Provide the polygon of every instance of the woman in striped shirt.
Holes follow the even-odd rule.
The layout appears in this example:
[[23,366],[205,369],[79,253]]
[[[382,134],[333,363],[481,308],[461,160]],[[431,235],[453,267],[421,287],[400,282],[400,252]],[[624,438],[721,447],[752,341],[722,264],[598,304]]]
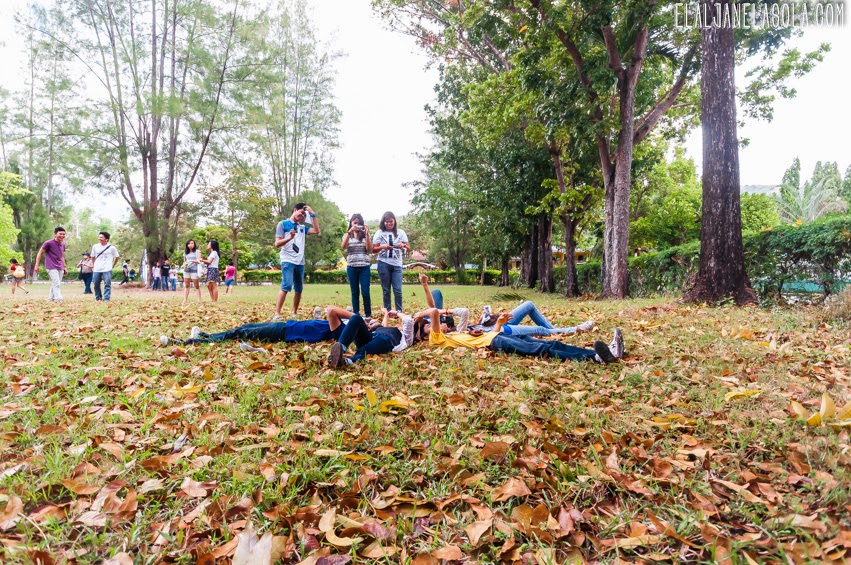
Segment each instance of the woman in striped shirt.
[[364,317],[371,317],[370,282],[370,253],[374,250],[368,228],[365,224],[361,214],[353,214],[349,222],[348,229],[342,239],[341,248],[346,250],[347,274],[350,285],[351,293],[352,309],[355,314],[360,314],[360,294],[363,298],[364,308]]

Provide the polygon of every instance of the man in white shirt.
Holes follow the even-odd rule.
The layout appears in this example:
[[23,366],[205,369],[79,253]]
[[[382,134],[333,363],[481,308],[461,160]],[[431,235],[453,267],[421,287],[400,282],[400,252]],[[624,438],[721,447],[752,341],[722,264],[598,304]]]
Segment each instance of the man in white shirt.
[[[109,243],[110,235],[107,231],[101,231],[98,235],[98,239],[99,243],[93,245],[91,252],[91,258],[93,270],[93,276],[92,283],[94,287],[96,301],[101,301],[108,302],[111,297],[111,283],[112,271],[120,257],[119,252]],[[101,292],[101,280],[104,285],[103,292]]]
[[[282,274],[281,288],[277,299],[275,314],[272,321],[278,321],[282,319],[282,310],[287,294],[293,290],[293,316],[297,315],[303,288],[304,266],[304,251],[307,235],[318,235],[320,231],[319,223],[316,213],[307,205],[303,203],[298,203],[294,206],[292,215],[288,218],[281,221],[276,228],[275,247],[279,249]],[[311,224],[309,228],[305,225],[306,221]]]

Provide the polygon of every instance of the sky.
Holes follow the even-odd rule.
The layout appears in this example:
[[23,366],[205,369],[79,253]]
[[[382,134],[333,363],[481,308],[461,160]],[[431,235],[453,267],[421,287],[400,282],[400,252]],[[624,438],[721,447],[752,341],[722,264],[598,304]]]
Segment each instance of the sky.
[[[347,53],[339,62],[334,96],[342,114],[340,129],[340,147],[335,154],[335,177],[337,185],[326,194],[348,215],[359,212],[369,219],[377,219],[386,209],[402,215],[410,211],[411,191],[403,184],[420,179],[421,165],[418,155],[428,152],[432,142],[424,106],[433,101],[437,70],[428,67],[428,59],[411,38],[392,31],[372,11],[369,0],[309,0],[319,33],[335,48]],[[843,28],[811,28],[795,43],[803,50],[814,49],[820,42],[832,43],[832,50],[810,74],[793,82],[798,94],[793,100],[777,100],[772,123],[747,120],[738,134],[751,142],[740,151],[741,184],[777,184],[795,157],[801,157],[803,177],[808,177],[817,161],[837,161],[842,172],[851,164],[851,114],[848,101],[851,82],[847,68],[851,53],[851,34],[847,25]],[[27,3],[23,0],[0,0],[0,37],[6,45],[0,47],[0,84],[13,89],[20,73],[22,58],[11,15]],[[78,203],[114,218],[129,216],[129,210],[119,196],[87,199]],[[689,136],[684,147],[701,168],[701,133],[698,129]],[[741,71],[736,80],[743,85]]]

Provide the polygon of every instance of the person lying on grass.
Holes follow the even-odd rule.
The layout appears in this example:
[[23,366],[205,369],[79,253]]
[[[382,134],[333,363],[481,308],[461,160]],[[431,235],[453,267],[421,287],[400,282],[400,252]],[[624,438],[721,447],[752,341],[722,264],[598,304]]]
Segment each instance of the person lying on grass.
[[174,339],[164,335],[160,336],[160,343],[165,346],[171,344],[187,345],[205,343],[214,343],[223,341],[240,340],[240,349],[253,352],[255,348],[244,342],[253,341],[264,343],[298,342],[315,343],[334,340],[340,337],[344,326],[354,314],[342,308],[331,306],[326,309],[327,320],[318,319],[301,321],[291,320],[286,321],[245,324],[226,331],[211,334],[204,332],[197,326],[192,328],[188,339],[184,340]]
[[[589,359],[606,364],[618,362],[625,352],[622,331],[618,327],[614,333],[614,337],[610,347],[601,341],[595,341],[592,349],[585,349],[551,340],[542,340],[523,335],[519,336],[501,332],[503,327],[511,318],[510,313],[503,313],[497,319],[492,331],[485,332],[474,330],[468,333],[444,333],[439,323],[439,309],[431,308],[415,315],[415,332],[421,340],[427,339],[430,346],[441,348],[486,348],[493,351],[535,357],[555,357],[562,360],[584,360]],[[424,323],[427,316],[431,321]]]
[[[413,333],[414,321],[412,317],[405,315],[401,316],[402,328],[389,327],[389,318],[400,318],[395,311],[390,311],[382,307],[384,315],[382,324],[369,326],[373,320],[365,320],[359,315],[352,315],[336,342],[332,345],[328,360],[329,366],[333,368],[343,368],[360,361],[368,355],[378,355],[403,351],[413,344]],[[358,350],[352,355],[347,357],[343,355],[354,342]]]
[[[571,334],[591,330],[596,325],[592,319],[573,327],[556,328],[547,320],[532,301],[525,301],[510,312],[509,322],[502,326],[501,332],[514,335],[547,336],[563,334]],[[424,273],[420,273],[419,279],[424,291],[428,308],[438,308],[443,318],[450,312],[460,312],[461,321],[458,325],[459,331],[469,330],[486,332],[492,330],[498,318],[490,312],[490,308],[486,305],[484,314],[478,324],[468,326],[469,310],[465,308],[443,309],[443,298],[440,289],[430,290],[428,276]],[[521,325],[527,316],[534,325]]]

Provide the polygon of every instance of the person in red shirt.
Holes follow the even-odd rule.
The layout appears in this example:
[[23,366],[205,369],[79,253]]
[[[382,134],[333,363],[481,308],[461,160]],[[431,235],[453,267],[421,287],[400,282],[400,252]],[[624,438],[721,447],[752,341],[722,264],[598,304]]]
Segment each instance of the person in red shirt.
[[12,294],[14,295],[17,287],[19,288],[27,294],[28,294],[28,290],[23,287],[25,276],[25,269],[23,265],[19,264],[16,259],[12,258],[10,261],[10,272],[12,275]]
[[235,283],[236,267],[234,266],[232,261],[229,261],[227,266],[225,270],[225,278],[226,294],[228,294],[230,289]]

